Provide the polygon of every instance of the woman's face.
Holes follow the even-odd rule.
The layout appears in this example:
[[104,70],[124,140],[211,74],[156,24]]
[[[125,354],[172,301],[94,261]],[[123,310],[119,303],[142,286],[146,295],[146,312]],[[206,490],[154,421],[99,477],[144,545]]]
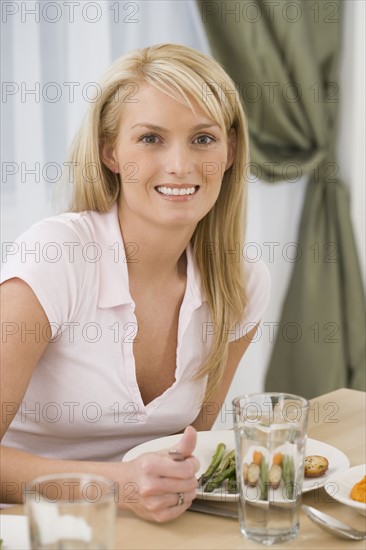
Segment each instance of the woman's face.
[[213,206],[219,194],[223,175],[233,162],[235,154],[235,132],[232,131],[229,145],[225,134],[214,120],[210,119],[194,101],[195,113],[189,108],[148,84],[141,84],[132,101],[124,104],[117,143],[114,149],[103,149],[103,161],[112,169],[120,173],[121,182],[120,209],[121,219],[133,223],[139,220],[149,224],[164,226],[194,228]]

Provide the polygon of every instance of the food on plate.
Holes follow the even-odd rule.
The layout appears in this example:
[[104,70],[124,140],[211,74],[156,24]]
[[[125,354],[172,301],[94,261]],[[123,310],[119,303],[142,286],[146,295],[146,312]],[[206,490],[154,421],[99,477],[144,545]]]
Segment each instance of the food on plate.
[[232,450],[223,457],[220,463],[212,477],[208,480],[205,486],[204,490],[207,492],[213,492],[216,488],[220,487],[223,482],[231,479],[235,482],[235,471],[236,467],[235,462],[235,452],[236,451]]
[[282,476],[285,488],[286,488],[288,498],[291,499],[293,498],[294,491],[295,469],[293,457],[288,455],[283,455],[282,472]]
[[260,499],[263,500],[268,500],[268,487],[269,483],[268,478],[268,464],[264,458],[263,456],[261,463],[260,482],[260,490],[261,488]]
[[305,456],[305,469],[304,473],[305,477],[317,477],[321,476],[328,470],[329,464],[328,459],[323,456],[315,455],[310,456]]
[[244,483],[250,487],[260,487],[260,500],[268,500],[268,489],[278,489],[282,480],[287,492],[288,498],[293,498],[294,489],[295,471],[293,458],[287,455],[280,453],[274,453],[270,467],[262,452],[254,450],[253,455],[252,462],[243,464],[243,477]]
[[231,450],[229,453],[225,454],[226,448],[225,444],[219,443],[216,448],[216,450],[206,471],[201,476],[198,481],[198,486],[206,492],[212,492],[216,489],[222,486],[223,482],[226,482],[226,489],[230,492],[236,492],[236,478],[235,471],[236,467],[235,462],[235,450]]
[[261,465],[263,457],[263,453],[260,451],[256,451],[256,449],[253,453],[253,463],[258,464],[256,465]]
[[[266,460],[264,454],[261,450],[255,449],[248,461],[243,464],[242,473],[244,484],[250,487],[259,487],[261,500],[268,500],[268,488],[275,490],[279,488],[282,482],[283,487],[286,491],[286,496],[290,499],[294,498],[295,480],[295,464],[292,456],[281,452],[274,453],[269,464]],[[208,467],[198,480],[199,487],[205,492],[212,492],[219,488],[226,492],[233,493],[237,492],[235,457],[235,449],[226,453],[226,447],[224,443],[219,443],[216,448]],[[305,477],[318,477],[324,474],[328,469],[329,463],[326,457],[317,455],[305,456]],[[366,475],[363,488],[366,494]]]
[[248,466],[247,471],[247,484],[250,486],[256,486],[260,478],[261,470],[260,466],[256,463],[253,462]]
[[248,480],[248,473],[249,465],[248,463],[244,463],[243,466],[243,479],[245,484],[247,484]]
[[201,476],[199,480],[199,486],[204,486],[207,482],[213,475],[219,466],[225,453],[226,447],[225,443],[219,443],[216,448],[215,452],[212,457],[211,461],[207,469]]
[[282,468],[278,464],[272,463],[272,465],[269,471],[269,477],[268,475],[269,480],[269,484],[273,489],[277,489],[279,487],[282,477]]
[[214,475],[207,483],[204,488],[205,492],[212,492],[221,486],[223,482],[230,479],[234,480],[235,472],[235,460],[226,468],[221,470]]
[[361,502],[366,504],[366,474],[362,479],[353,486],[351,492],[351,498],[357,502]]
[[[277,489],[280,485],[282,478],[287,488],[289,498],[292,498],[293,491],[294,473],[293,459],[281,453],[275,453],[270,467],[265,458],[262,451],[254,450],[251,463],[243,463],[243,472],[242,472],[244,483],[250,487],[260,487],[260,500],[268,500],[268,488]],[[198,481],[198,486],[205,492],[209,493],[219,489],[232,493],[237,493],[235,451],[236,450],[232,450],[225,455],[226,447],[223,443],[219,443],[206,470],[200,477]]]
[[280,452],[276,452],[273,457],[272,462],[273,465],[277,465],[282,466],[283,456],[284,455]]

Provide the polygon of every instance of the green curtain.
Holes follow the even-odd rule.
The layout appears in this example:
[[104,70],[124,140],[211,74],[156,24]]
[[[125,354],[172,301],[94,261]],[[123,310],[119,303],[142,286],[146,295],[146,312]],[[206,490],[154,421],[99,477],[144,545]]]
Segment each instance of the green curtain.
[[341,46],[341,2],[266,0],[216,1],[197,0],[202,20],[214,56],[233,78],[241,94],[249,123],[251,162],[264,180],[270,183],[287,180],[297,181],[300,174],[308,174],[309,178],[298,235],[298,259],[294,265],[265,382],[266,390],[291,392],[310,398],[344,386],[365,391],[365,303],[362,283],[351,224],[346,187],[340,179],[334,153],[339,102],[338,83],[339,57]]

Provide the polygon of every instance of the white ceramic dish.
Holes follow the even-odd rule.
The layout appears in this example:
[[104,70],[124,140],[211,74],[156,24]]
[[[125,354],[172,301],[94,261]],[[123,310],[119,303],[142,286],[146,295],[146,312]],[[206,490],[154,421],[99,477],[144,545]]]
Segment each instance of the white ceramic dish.
[[30,550],[31,547],[29,539],[28,524],[28,519],[26,516],[12,515],[2,515],[0,517],[0,536],[3,540],[3,550]]
[[[303,489],[303,493],[316,489],[325,485],[333,475],[349,468],[350,462],[346,455],[338,449],[332,446],[317,440],[308,439],[306,446],[306,455],[321,455],[326,457],[329,462],[329,469],[322,477],[304,480]],[[198,477],[205,471],[219,442],[225,443],[228,451],[235,447],[234,434],[233,430],[219,431],[208,431],[198,432],[197,437],[197,444],[194,454],[199,460],[201,466],[197,476]],[[132,460],[141,454],[147,452],[151,452],[174,448],[182,436],[179,434],[149,441],[130,450],[124,457],[124,461]],[[201,499],[231,502],[238,500],[238,495],[219,490],[212,493],[207,493],[201,490],[197,490],[197,498]]]
[[366,504],[352,500],[350,494],[352,487],[366,475],[366,464],[362,464],[336,473],[330,478],[325,486],[325,489],[330,496],[340,502],[353,508],[358,511],[361,515],[366,516]]

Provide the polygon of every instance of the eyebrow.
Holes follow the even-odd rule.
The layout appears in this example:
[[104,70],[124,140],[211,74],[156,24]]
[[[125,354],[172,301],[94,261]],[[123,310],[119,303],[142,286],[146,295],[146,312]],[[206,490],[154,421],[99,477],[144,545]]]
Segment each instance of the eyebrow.
[[[167,129],[158,125],[155,125],[148,122],[142,122],[134,125],[129,129],[133,129],[136,127],[143,127],[148,128],[155,131],[159,131],[162,132],[167,131]],[[220,126],[216,123],[212,123],[208,122],[206,123],[202,123],[197,125],[192,128],[194,130],[198,130],[206,128],[214,128],[212,127],[220,128]]]

